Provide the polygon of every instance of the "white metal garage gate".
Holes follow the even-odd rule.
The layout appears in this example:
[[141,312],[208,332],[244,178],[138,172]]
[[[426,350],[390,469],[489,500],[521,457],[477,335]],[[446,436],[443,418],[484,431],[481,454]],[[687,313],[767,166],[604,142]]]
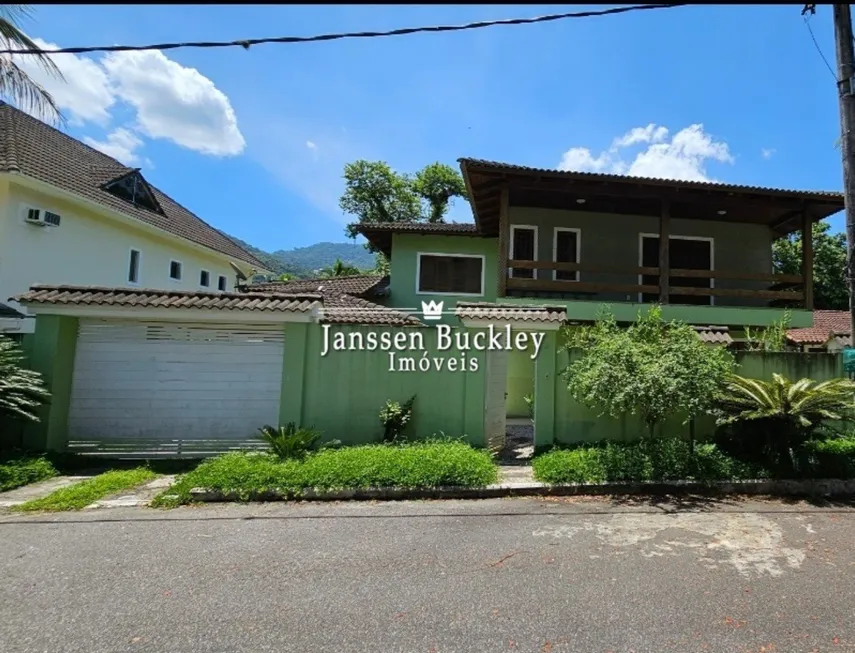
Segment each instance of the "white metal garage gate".
[[256,444],[257,428],[266,424],[278,424],[284,348],[284,325],[226,325],[80,319],[69,411],[69,449],[108,452],[211,453],[239,446]]

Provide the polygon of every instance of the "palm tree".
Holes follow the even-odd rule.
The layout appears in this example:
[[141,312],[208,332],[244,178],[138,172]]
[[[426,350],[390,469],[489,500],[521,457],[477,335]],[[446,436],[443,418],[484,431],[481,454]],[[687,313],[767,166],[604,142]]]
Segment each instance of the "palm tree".
[[360,270],[355,267],[346,264],[341,261],[341,259],[336,259],[335,263],[330,267],[324,268],[320,271],[320,276],[324,278],[341,277],[352,276],[361,274]]
[[[9,55],[0,55],[0,97],[6,99],[19,108],[54,124],[64,122],[64,118],[51,94],[19,67]],[[39,49],[38,45],[27,36],[18,26],[21,20],[32,17],[32,12],[28,5],[5,5],[0,5],[0,46],[4,49]],[[20,55],[35,58],[37,63],[51,76],[64,81],[62,73],[49,56],[44,54]]]

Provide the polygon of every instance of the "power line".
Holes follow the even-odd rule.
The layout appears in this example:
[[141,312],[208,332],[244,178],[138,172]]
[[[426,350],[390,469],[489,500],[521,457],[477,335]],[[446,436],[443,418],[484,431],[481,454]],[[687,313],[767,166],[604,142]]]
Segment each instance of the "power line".
[[394,29],[389,31],[336,33],[302,37],[278,37],[220,42],[200,42],[166,43],[143,46],[130,46],[124,45],[58,48],[53,50],[33,49],[10,49],[0,50],[0,54],[15,55],[78,54],[98,52],[113,52],[155,50],[170,50],[180,48],[207,48],[240,47],[247,49],[254,45],[273,43],[287,44],[360,38],[370,38],[394,36],[431,32],[449,32],[469,30],[502,25],[518,25],[548,22],[566,19],[592,17],[655,9],[662,9],[686,6],[691,3],[635,5],[602,10],[555,14],[529,18],[519,18],[473,22],[467,24]]
[[[832,76],[837,82],[837,75],[823,53],[816,39],[811,27],[809,19],[812,14],[804,16],[804,21],[814,45],[816,49]],[[802,13],[804,15],[807,8],[813,5],[806,5],[805,11],[804,9]]]

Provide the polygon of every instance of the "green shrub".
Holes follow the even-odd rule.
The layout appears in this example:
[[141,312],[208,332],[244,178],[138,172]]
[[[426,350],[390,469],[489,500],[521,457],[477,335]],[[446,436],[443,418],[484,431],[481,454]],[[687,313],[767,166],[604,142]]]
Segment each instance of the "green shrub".
[[379,417],[384,430],[383,437],[383,442],[396,442],[402,437],[412,417],[413,408],[416,396],[414,395],[403,404],[391,400],[387,400],[385,405],[381,411]]
[[442,486],[482,487],[497,481],[497,468],[487,452],[475,449],[462,442],[432,440],[421,443],[391,445],[370,445],[328,450],[311,453],[301,460],[282,460],[273,455],[260,453],[230,453],[206,461],[181,478],[155,501],[154,505],[170,505],[167,496],[178,495],[180,503],[189,501],[191,488],[199,487],[233,493],[244,501],[254,494],[275,491],[297,497],[306,489],[326,490],[380,488],[432,488]]
[[549,484],[692,480],[700,481],[754,478],[766,475],[758,468],[729,458],[711,444],[698,445],[692,455],[689,443],[679,439],[644,440],[634,443],[604,442],[582,445],[569,449],[556,449],[533,459],[533,471],[535,479]]
[[45,386],[40,373],[28,369],[23,366],[26,357],[20,346],[10,338],[0,335],[0,417],[26,421],[40,421],[36,413],[40,405],[46,402],[50,396]]
[[827,478],[846,479],[855,478],[855,438],[849,437],[807,442],[803,445],[804,456],[799,456],[799,460],[802,464],[800,471],[802,475],[817,478]]
[[[281,427],[266,425],[259,429],[262,438],[268,445],[272,453],[282,459],[301,458],[309,452],[320,448],[321,432],[311,428],[297,427],[293,421]],[[325,446],[334,446],[338,442],[330,442]]]
[[9,456],[0,459],[0,492],[12,489],[56,476],[58,472],[52,463],[43,456],[22,455],[13,457]]

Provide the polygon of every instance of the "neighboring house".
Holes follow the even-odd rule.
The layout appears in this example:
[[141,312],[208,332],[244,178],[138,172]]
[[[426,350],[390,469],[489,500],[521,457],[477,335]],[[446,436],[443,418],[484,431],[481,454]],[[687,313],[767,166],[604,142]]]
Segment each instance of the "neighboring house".
[[851,325],[851,315],[849,311],[817,310],[813,312],[813,327],[792,329],[787,331],[787,340],[793,346],[804,352],[825,352],[834,353],[839,352],[850,345]]
[[232,289],[237,275],[229,263],[234,263],[248,275],[252,269],[265,270],[262,263],[234,242],[146,181],[139,169],[131,168],[16,109],[0,101],[0,301],[7,306],[0,314],[0,332],[31,332],[33,319],[21,319],[27,310],[7,299],[25,292],[32,284],[59,284],[220,292]]

